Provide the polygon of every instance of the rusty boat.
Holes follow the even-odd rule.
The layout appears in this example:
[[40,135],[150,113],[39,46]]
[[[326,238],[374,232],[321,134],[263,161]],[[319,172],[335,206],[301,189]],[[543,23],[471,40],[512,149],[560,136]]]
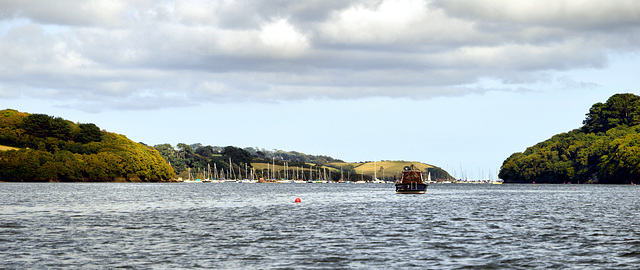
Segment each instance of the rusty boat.
[[401,179],[397,180],[395,184],[396,188],[396,193],[401,194],[422,194],[426,193],[427,188],[428,184],[423,181],[422,172],[413,165],[407,166],[403,170]]

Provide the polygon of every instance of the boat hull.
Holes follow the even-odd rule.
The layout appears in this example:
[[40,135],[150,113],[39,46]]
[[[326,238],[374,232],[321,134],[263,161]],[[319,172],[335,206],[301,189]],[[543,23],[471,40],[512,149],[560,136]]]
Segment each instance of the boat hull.
[[422,194],[426,193],[427,188],[428,184],[396,184],[396,193],[399,194]]

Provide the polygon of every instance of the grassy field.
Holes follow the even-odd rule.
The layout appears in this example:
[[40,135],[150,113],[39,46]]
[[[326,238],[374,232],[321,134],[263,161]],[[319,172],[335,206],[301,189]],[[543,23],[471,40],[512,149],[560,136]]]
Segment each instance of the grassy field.
[[19,148],[12,147],[1,145],[0,146],[0,151],[16,150],[19,150]]

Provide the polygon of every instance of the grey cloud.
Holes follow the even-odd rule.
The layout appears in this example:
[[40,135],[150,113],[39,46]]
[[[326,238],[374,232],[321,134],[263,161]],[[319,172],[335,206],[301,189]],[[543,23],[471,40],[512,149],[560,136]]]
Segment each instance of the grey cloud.
[[477,1],[450,0],[432,0],[431,6],[443,9],[448,14],[481,23],[498,23],[523,24],[531,26],[538,25],[554,28],[569,28],[606,31],[629,26],[636,27],[640,19],[640,1],[609,1],[587,0],[564,0],[522,1],[497,0]]
[[[608,65],[607,53],[639,51],[640,25],[637,15],[631,11],[639,1],[595,3],[590,1],[579,7],[574,2],[562,1],[569,10],[535,5],[529,8],[507,1],[368,1],[181,1],[128,1],[68,1],[37,5],[36,1],[5,1],[0,4],[0,21],[8,30],[0,40],[0,97],[12,96],[7,91],[21,91],[24,95],[55,100],[90,110],[109,109],[145,109],[157,106],[166,107],[207,102],[268,101],[322,97],[340,99],[375,97],[424,98],[485,92],[491,89],[473,85],[487,78],[504,84],[498,91],[526,91],[529,83],[550,83],[548,72],[581,68],[602,68]],[[585,87],[589,85],[567,78],[562,80],[566,86]],[[619,18],[606,18],[605,13],[619,11]],[[67,26],[52,32],[52,24]]]
[[34,0],[5,0],[0,2],[0,10],[4,10],[0,14],[0,18],[10,18],[21,17],[28,18],[36,22],[48,24],[67,25],[90,25],[115,26],[120,24],[125,15],[125,2],[117,0],[112,1],[104,0],[89,1],[75,0],[42,1]]
[[[323,22],[333,11],[342,9],[354,4],[355,1],[325,0],[296,1],[288,0],[265,1],[257,0],[250,0],[235,4],[222,6],[220,12],[220,18],[221,26],[227,28],[253,28],[258,27],[260,23],[271,20],[274,18],[287,18],[298,25],[306,25],[311,22]],[[366,3],[375,1],[357,1]]]

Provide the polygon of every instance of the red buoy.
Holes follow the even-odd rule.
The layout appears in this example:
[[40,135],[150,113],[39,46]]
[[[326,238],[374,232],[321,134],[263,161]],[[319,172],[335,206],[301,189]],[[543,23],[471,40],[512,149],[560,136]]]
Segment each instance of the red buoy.
[[294,202],[297,203],[301,203],[301,199],[300,198],[296,198]]

